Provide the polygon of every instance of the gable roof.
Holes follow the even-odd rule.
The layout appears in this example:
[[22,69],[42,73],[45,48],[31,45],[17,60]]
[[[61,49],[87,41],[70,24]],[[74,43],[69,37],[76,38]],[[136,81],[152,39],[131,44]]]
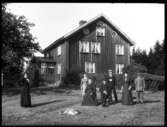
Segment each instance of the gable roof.
[[84,24],[71,31],[58,39],[43,50],[43,52],[47,51],[60,42],[70,37],[74,34],[78,32],[80,30],[84,28],[93,22],[101,18],[105,19],[111,26],[115,28],[116,31],[120,34],[128,41],[131,46],[135,44],[135,42],[128,37],[122,30],[119,30],[121,29],[117,27],[108,17],[103,14],[101,14],[97,16],[90,20]]

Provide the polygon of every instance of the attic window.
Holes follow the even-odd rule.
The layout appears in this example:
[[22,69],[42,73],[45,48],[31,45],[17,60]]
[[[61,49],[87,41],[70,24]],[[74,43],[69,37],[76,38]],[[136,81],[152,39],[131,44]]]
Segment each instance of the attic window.
[[96,36],[105,36],[105,28],[103,27],[97,27],[96,30]]

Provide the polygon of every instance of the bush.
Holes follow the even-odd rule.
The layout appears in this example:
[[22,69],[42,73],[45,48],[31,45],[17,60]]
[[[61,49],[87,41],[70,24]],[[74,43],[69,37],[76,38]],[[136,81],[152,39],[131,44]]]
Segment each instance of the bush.
[[82,71],[79,67],[74,67],[76,68],[72,68],[71,71],[67,72],[65,76],[63,77],[62,78],[62,82],[61,87],[77,87],[78,86],[79,88],[81,78],[80,73],[81,75]]
[[146,73],[147,72],[147,68],[143,65],[135,63],[133,63],[129,65],[124,68],[123,67],[123,72],[129,73],[127,74],[130,75],[130,76],[133,80],[135,78],[137,73]]
[[15,67],[11,67],[7,69],[6,69],[4,73],[3,71],[3,88],[10,88],[19,87],[18,80],[19,82],[20,77],[22,77],[22,73],[16,68]]

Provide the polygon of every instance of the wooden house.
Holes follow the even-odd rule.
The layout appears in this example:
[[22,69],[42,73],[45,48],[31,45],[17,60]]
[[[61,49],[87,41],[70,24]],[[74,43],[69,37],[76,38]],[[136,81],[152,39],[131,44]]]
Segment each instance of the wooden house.
[[[106,73],[108,69],[112,69],[114,74],[121,74],[122,72],[122,68],[129,64],[130,64],[130,46],[134,46],[134,42],[124,33],[105,16],[102,14],[97,16],[89,21],[87,21],[81,20],[78,27],[70,32],[66,34],[52,43],[43,50],[44,56],[46,58],[52,59],[52,60],[56,62],[55,66],[52,68],[54,73],[53,74],[55,78],[55,82],[56,81],[60,80],[62,76],[72,69],[78,67],[88,73],[93,74],[101,74]],[[47,61],[46,64],[47,66]]]

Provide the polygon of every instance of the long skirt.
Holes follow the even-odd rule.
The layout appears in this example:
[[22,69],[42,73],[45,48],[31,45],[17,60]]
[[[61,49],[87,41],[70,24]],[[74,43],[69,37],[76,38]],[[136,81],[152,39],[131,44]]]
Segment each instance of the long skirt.
[[93,96],[89,94],[85,94],[83,97],[82,103],[83,107],[84,105],[87,106],[96,106],[97,105],[97,101]]
[[28,82],[24,80],[22,86],[23,84],[23,88],[21,90],[21,106],[24,107],[30,107],[31,105],[31,101],[30,90],[29,83]]
[[132,105],[133,104],[132,91],[130,90],[127,89],[129,88],[125,88],[123,89],[122,98],[122,104],[127,105]]

